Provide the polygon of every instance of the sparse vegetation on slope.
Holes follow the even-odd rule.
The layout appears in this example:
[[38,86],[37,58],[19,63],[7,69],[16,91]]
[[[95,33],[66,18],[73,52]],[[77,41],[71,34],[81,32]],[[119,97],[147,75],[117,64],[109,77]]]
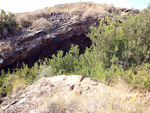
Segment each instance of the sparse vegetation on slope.
[[[44,65],[45,66],[50,68],[42,68],[42,71],[39,73],[40,68],[41,70],[42,63],[40,67],[36,64],[30,69],[26,66],[22,69],[11,74],[13,75],[17,75],[24,79],[30,83],[43,76],[49,76],[44,73],[43,75],[44,71],[51,69],[51,75],[64,74],[70,75],[68,74],[76,74],[85,76],[90,77],[109,85],[115,84],[119,78],[123,79],[134,87],[143,88],[150,88],[150,74],[148,70],[149,68],[149,60],[150,56],[149,51],[150,51],[149,46],[150,36],[149,38],[150,29],[149,25],[150,21],[150,10],[146,10],[138,15],[133,17],[129,15],[128,19],[121,24],[117,22],[111,22],[111,18],[106,18],[102,20],[98,28],[91,27],[91,32],[87,35],[92,41],[92,47],[87,49],[84,54],[79,55],[79,51],[78,46],[72,46],[71,50],[64,56],[63,51],[59,51],[57,55],[53,55],[51,59],[46,59]],[[3,81],[1,87],[3,89],[9,89],[10,85],[5,85],[8,83],[5,83],[8,75],[4,75],[1,77],[6,76],[1,80]],[[105,20],[107,21],[107,26],[106,24]]]
[[[16,81],[20,81],[23,88],[31,84],[38,79],[44,77],[59,75],[63,74],[67,75],[74,74],[81,75],[92,78],[108,85],[112,86],[117,84],[120,79],[132,87],[137,89],[143,92],[148,92],[150,89],[150,74],[149,70],[150,66],[149,60],[150,60],[150,9],[146,9],[138,15],[134,16],[131,15],[127,17],[127,20],[122,21],[122,23],[114,21],[111,17],[106,17],[102,19],[98,28],[90,26],[91,32],[86,35],[92,40],[92,46],[89,48],[87,48],[84,54],[79,54],[79,49],[77,45],[71,47],[70,51],[64,55],[64,51],[58,51],[57,55],[53,55],[51,59],[45,59],[45,62],[41,62],[37,63],[31,68],[25,66],[21,69],[17,69],[11,73],[7,73],[1,72],[2,74],[0,77],[0,90],[1,98],[9,94],[10,94],[18,88],[20,84]],[[20,21],[22,26],[27,25],[25,21],[35,20],[38,16],[33,15],[30,17],[35,19],[29,19],[29,15],[26,20]],[[128,111],[137,112],[144,108],[145,103],[143,103],[140,108],[130,109]],[[29,27],[30,25],[34,26],[33,22],[29,22]],[[131,107],[130,101],[128,104],[127,102],[127,107]],[[132,107],[137,105],[135,103]],[[60,11],[61,7],[58,8]]]
[[15,19],[15,15],[9,12],[10,13],[8,13],[3,10],[1,10],[0,15],[0,39],[4,39],[5,38],[8,36],[15,35],[19,33],[19,30],[18,25]]
[[39,20],[41,20],[41,18],[44,19],[42,18],[48,19],[46,18],[52,14],[50,13],[57,13],[55,12],[63,13],[61,12],[66,13],[77,13],[81,14],[83,18],[90,17],[103,17],[107,14],[109,10],[114,9],[114,6],[112,5],[101,4],[97,4],[90,2],[84,2],[86,3],[82,2],[84,3],[77,3],[69,4],[69,5],[67,4],[59,5],[45,9],[36,11],[34,12],[30,12],[18,14],[16,15],[16,19],[19,24],[20,28],[23,28],[30,27],[35,24],[36,24],[35,21],[38,21],[43,22]]
[[[43,98],[45,98],[43,105],[40,105],[42,106],[37,109],[38,113],[46,113],[50,112],[54,113],[55,112],[70,111],[73,113],[79,113],[77,112],[84,113],[126,113],[134,113],[132,112],[141,113],[145,113],[150,111],[149,106],[148,104],[150,103],[149,100],[148,96],[146,96],[143,98],[138,92],[134,93],[132,93],[125,91],[120,90],[116,90],[116,86],[113,90],[110,88],[105,87],[105,90],[104,88],[100,88],[101,90],[93,94],[93,92],[86,94],[85,93],[81,95],[76,92],[69,93],[62,96],[62,93],[58,93],[53,96],[52,97],[47,95]],[[124,86],[121,88],[125,88]]]

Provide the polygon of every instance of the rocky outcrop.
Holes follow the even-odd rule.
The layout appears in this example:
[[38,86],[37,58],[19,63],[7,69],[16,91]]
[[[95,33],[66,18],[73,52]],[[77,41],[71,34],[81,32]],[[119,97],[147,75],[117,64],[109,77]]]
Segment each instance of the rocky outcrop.
[[[53,77],[45,78],[40,79],[30,86],[29,86],[24,90],[19,90],[15,93],[5,99],[0,106],[0,112],[3,113],[80,113],[90,113],[109,112],[125,112],[123,111],[130,112],[137,110],[141,104],[143,106],[145,102],[149,103],[148,98],[149,100],[149,94],[141,96],[138,95],[136,91],[136,93],[127,92],[129,91],[129,87],[126,87],[126,85],[120,85],[119,83],[120,88],[116,86],[116,88],[114,87],[110,87],[103,84],[95,81],[89,78],[85,78],[79,75],[72,75],[68,76],[62,75],[61,76],[57,76]],[[146,112],[150,112],[148,108],[149,108],[149,104],[146,104],[144,108],[145,109],[140,109],[138,110],[143,113]]]
[[86,37],[86,35],[89,31],[89,26],[93,25],[94,24],[98,21],[93,19],[92,21],[86,20],[81,20],[77,21],[71,20],[67,23],[65,23],[60,26],[56,24],[55,23],[56,27],[53,30],[48,33],[45,33],[47,32],[40,30],[36,31],[28,30],[22,32],[24,33],[19,36],[15,37],[11,37],[6,40],[5,40],[4,44],[7,41],[12,49],[11,50],[2,49],[7,47],[4,46],[8,46],[5,44],[1,45],[0,60],[0,68],[6,68],[4,67],[14,66],[15,68],[15,64],[19,64],[23,62],[27,63],[28,64],[32,64],[40,58],[49,57],[53,54],[55,54],[58,50],[62,50],[66,52],[70,49],[71,44],[78,45],[79,45],[80,51],[80,53],[83,53],[86,47],[90,46],[92,44],[91,43],[90,39]]
[[98,83],[93,81],[90,79],[85,79],[81,76],[68,76],[61,75],[63,76],[58,76],[50,78],[43,78],[36,82],[31,86],[30,86],[23,91],[21,91],[9,97],[1,104],[1,113],[9,112],[10,113],[28,112],[28,113],[32,110],[35,110],[42,105],[43,102],[40,100],[44,97],[45,99],[45,96],[53,96],[57,94],[57,93],[61,93],[63,95],[67,94],[68,90],[70,92],[75,91],[79,93],[80,94],[84,93],[89,90],[93,89],[94,87],[98,85]]
[[[26,28],[22,29],[22,33],[19,36],[9,37],[5,40],[1,40],[0,45],[0,69],[15,68],[24,62],[30,66],[31,65],[38,60],[47,57],[51,57],[52,54],[56,54],[58,50],[62,50],[66,52],[70,49],[71,44],[78,45],[79,45],[80,50],[80,54],[84,52],[85,48],[91,46],[91,41],[86,35],[90,30],[89,28],[91,25],[98,26],[101,19],[101,18],[105,17],[105,14],[101,14],[94,16],[83,16],[84,12],[84,9],[83,11],[77,12],[67,13],[69,12],[53,12],[44,16],[44,17],[47,21],[51,22],[53,26],[51,30],[49,32],[42,30],[36,30],[31,27],[33,26]],[[123,9],[119,9],[123,14],[121,15],[124,15],[130,12],[131,12],[131,10]],[[111,13],[116,10],[115,9],[114,7],[106,10],[105,13]],[[140,12],[136,10],[135,14]]]

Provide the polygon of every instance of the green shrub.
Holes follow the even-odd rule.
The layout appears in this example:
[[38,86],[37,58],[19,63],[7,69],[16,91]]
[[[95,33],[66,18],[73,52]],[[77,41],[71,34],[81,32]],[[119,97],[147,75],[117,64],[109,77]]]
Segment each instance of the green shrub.
[[75,46],[72,45],[72,46],[69,52],[63,57],[64,53],[63,51],[59,51],[56,56],[55,54],[54,56],[53,54],[52,59],[47,60],[48,64],[52,66],[52,72],[56,74],[68,74],[73,73],[75,72],[75,68],[78,64],[79,62],[78,57],[79,59],[79,50],[77,45]]
[[124,72],[123,76],[122,76],[124,80],[128,82],[131,86],[143,89],[143,90],[146,89],[150,90],[150,73],[148,69],[150,66],[150,64],[142,64],[142,65],[130,68],[129,70],[124,71]]
[[15,15],[9,12],[10,13],[6,13],[4,10],[1,10],[0,15],[0,34],[1,38],[6,38],[6,37],[11,35],[15,35],[19,33],[19,30],[18,25],[15,19]]
[[37,72],[38,69],[35,64],[32,68],[28,68],[28,66],[27,65],[23,65],[23,68],[14,70],[14,72],[10,73],[9,69],[7,73],[5,73],[2,69],[0,79],[0,97],[4,97],[12,93],[12,92],[16,92],[19,89],[23,89],[27,86],[33,83],[34,82],[36,73],[33,72]]
[[40,66],[39,64],[38,66],[38,62],[37,64],[36,62],[32,68],[29,68],[27,65],[23,64],[23,67],[20,69],[15,69],[11,74],[9,70],[6,74],[2,69],[1,73],[0,80],[0,97],[4,97],[14,92],[18,92],[16,91],[24,89],[29,85],[30,85],[36,81],[37,80],[43,77],[48,77],[53,75],[55,74],[52,74],[51,70],[51,66],[46,64],[46,62],[43,62],[39,61]]
[[87,36],[92,40],[93,44],[92,43],[93,50],[97,57],[104,63],[106,68],[110,67],[111,65],[115,63],[115,64],[124,66],[124,68],[128,68],[132,66],[133,65],[140,65],[149,61],[150,57],[150,12],[149,10],[145,10],[138,15],[136,16],[129,16],[127,20],[126,20],[121,24],[114,22],[109,23],[109,25],[103,24],[104,22],[104,20],[102,20],[99,27],[98,28],[92,27],[90,27],[91,31]]
[[[116,64],[118,60],[117,54],[118,50],[124,49],[121,47],[119,47],[120,40],[117,36],[118,31],[116,30],[119,24],[120,23],[115,22],[111,22],[111,18],[107,18],[104,20],[105,19],[102,19],[98,28],[93,27],[93,26],[90,27],[91,31],[87,36],[92,40],[92,46],[94,57],[95,57],[97,61],[102,62],[105,68],[107,68],[111,67],[111,63]],[[108,22],[106,23],[110,25],[107,25],[105,24],[105,21],[106,21]]]

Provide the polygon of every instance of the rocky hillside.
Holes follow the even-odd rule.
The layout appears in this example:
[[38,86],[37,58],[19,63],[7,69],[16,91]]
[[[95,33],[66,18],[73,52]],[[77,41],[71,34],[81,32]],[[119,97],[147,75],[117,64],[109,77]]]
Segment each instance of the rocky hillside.
[[3,113],[80,113],[114,113],[118,112],[120,113],[129,112],[127,113],[135,112],[146,113],[150,112],[149,106],[150,102],[149,99],[149,95],[148,93],[143,95],[139,93],[131,91],[130,87],[126,84],[122,82],[114,87],[110,87],[105,85],[101,83],[99,83],[89,78],[85,78],[81,76],[77,75],[73,75],[69,76],[61,75],[62,76],[57,76],[49,78],[43,78],[39,80],[32,85],[28,87],[24,90],[19,90],[19,87],[12,95],[7,98],[3,100],[1,100],[2,104],[0,106],[0,112]]
[[[31,12],[16,14],[16,20],[19,25],[17,30],[20,30],[19,34],[14,36],[8,34],[0,40],[0,68],[1,73],[0,80],[0,113],[125,113],[150,113],[150,75],[149,71],[150,67],[149,61],[150,57],[149,51],[150,34],[150,19],[150,10],[146,9],[139,14],[140,10],[135,10],[123,8],[116,8],[112,5],[100,4],[89,3],[80,3],[60,5],[33,12]],[[43,59],[48,57],[52,59],[45,59],[45,63],[41,61],[37,62],[39,59]],[[17,68],[13,71],[1,71],[3,69],[13,69]],[[62,50],[57,55],[52,57],[58,50]],[[71,46],[72,44],[79,45],[80,51],[79,51],[78,46]],[[105,16],[112,17],[110,20]],[[100,27],[99,25],[100,20],[102,25]],[[23,62],[29,65],[22,65]],[[92,48],[85,48],[91,46],[92,43]],[[127,18],[131,13],[131,17]],[[93,25],[95,27],[88,28]],[[64,54],[63,51],[68,53]]]
[[[71,44],[79,45],[80,51],[82,54],[87,46],[88,48],[91,44],[91,40],[85,35],[91,30],[89,28],[91,25],[98,26],[101,19],[106,16],[113,16],[113,14],[116,10],[121,17],[126,18],[126,14],[132,13],[136,14],[140,12],[138,10],[134,10],[123,8],[116,8],[111,5],[102,4],[86,3],[77,3],[75,4],[70,4],[60,5],[42,10],[37,11],[30,13],[17,14],[16,17],[20,27],[20,34],[17,36],[8,37],[4,40],[0,40],[0,70],[3,69],[14,68],[18,66],[23,62],[27,64],[31,65],[38,60],[47,57],[51,57],[51,55],[57,53],[58,50],[62,50],[66,52],[70,49]],[[121,22],[122,21],[115,17],[114,19],[115,21],[119,21]]]

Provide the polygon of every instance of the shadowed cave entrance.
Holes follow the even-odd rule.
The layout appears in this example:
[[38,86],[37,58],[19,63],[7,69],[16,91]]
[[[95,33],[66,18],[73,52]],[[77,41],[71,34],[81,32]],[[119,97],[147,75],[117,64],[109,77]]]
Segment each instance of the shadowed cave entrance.
[[51,44],[44,46],[43,46],[38,49],[39,50],[32,53],[34,54],[32,54],[26,58],[24,59],[19,59],[12,64],[8,66],[6,66],[2,68],[0,68],[0,70],[3,70],[7,72],[9,68],[10,70],[11,71],[16,68],[21,68],[23,65],[23,63],[29,65],[27,66],[31,67],[35,64],[34,63],[41,59],[42,61],[45,58],[52,58],[50,57],[54,54],[57,54],[57,51],[62,50],[64,51],[64,53],[68,52],[70,49],[72,44],[80,46],[79,47],[80,51],[79,53],[81,54],[85,52],[86,47],[90,47],[92,43],[90,39],[87,37],[85,36],[87,35],[84,35],[80,36],[74,36],[61,42],[62,43]]

